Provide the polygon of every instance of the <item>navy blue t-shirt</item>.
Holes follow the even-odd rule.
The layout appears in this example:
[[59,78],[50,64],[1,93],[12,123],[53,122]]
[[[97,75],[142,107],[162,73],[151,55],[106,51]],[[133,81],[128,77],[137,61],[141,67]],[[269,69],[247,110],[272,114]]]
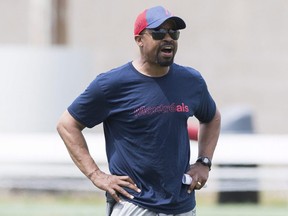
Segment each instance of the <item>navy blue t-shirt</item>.
[[195,193],[187,194],[188,186],[181,183],[182,175],[189,169],[190,150],[189,139],[187,129],[187,119],[193,115],[200,121],[205,123],[211,121],[215,114],[216,106],[207,89],[206,84],[200,73],[191,68],[172,64],[168,73],[161,77],[148,77],[138,72],[130,62],[120,67],[99,75],[88,87],[68,108],[69,113],[82,124],[90,128],[103,122],[106,144],[106,151],[111,174],[122,176],[125,175],[130,176],[140,189],[141,194],[126,188],[135,198],[129,201],[155,212],[170,214],[178,214],[192,210],[195,206]]

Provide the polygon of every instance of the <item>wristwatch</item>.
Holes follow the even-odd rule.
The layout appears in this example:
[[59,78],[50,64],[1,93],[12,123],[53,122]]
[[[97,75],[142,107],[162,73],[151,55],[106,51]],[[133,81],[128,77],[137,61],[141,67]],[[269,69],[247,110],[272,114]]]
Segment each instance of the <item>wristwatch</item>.
[[203,165],[208,167],[210,172],[212,164],[212,163],[210,159],[207,157],[200,157],[195,161],[201,163]]

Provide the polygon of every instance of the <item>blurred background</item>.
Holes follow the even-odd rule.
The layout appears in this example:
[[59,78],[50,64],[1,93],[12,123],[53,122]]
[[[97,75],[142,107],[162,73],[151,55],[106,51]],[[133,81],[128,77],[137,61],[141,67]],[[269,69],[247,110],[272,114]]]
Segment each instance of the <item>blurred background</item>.
[[[288,196],[288,128],[285,124],[288,120],[287,82],[288,60],[288,2],[284,0],[209,0],[147,1],[43,0],[0,0],[0,149],[0,215],[32,215],[31,204],[40,202],[45,193],[44,203],[37,204],[48,209],[40,214],[35,209],[35,215],[65,215],[66,208],[61,206],[68,206],[75,214],[86,210],[83,215],[95,214],[104,215],[103,193],[93,187],[73,164],[55,128],[59,117],[70,103],[74,100],[97,75],[132,60],[138,56],[138,50],[133,37],[133,24],[138,14],[148,7],[162,5],[185,20],[187,28],[181,32],[178,51],[175,60],[178,64],[194,67],[202,73],[223,116],[222,133],[214,158],[214,167],[209,180],[207,189],[197,192],[200,202],[199,215],[209,215],[209,211],[222,215],[238,215],[233,209],[223,210],[218,206],[249,203],[248,212],[258,213],[249,204],[263,210],[260,215],[268,215],[267,206],[273,209],[273,216],[287,214]],[[85,131],[91,152],[103,170],[107,170],[102,125]],[[197,142],[191,139],[192,157],[193,162],[197,152]],[[54,201],[58,207],[58,214],[50,212],[49,204]],[[21,213],[13,211],[15,204],[23,207]],[[99,204],[99,210],[94,201],[95,196]],[[191,118],[191,124],[195,125],[195,120]],[[66,215],[73,215],[71,211]]]

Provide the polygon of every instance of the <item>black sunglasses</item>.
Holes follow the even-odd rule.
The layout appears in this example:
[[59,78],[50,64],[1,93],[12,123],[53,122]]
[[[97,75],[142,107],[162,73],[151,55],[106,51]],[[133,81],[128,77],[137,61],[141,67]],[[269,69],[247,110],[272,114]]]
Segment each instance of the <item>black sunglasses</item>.
[[170,37],[174,40],[178,40],[179,36],[180,36],[180,32],[179,30],[175,30],[169,29],[170,30],[164,29],[151,29],[150,31],[150,28],[148,32],[153,36],[151,37],[155,40],[160,40],[164,39],[167,33],[168,33]]

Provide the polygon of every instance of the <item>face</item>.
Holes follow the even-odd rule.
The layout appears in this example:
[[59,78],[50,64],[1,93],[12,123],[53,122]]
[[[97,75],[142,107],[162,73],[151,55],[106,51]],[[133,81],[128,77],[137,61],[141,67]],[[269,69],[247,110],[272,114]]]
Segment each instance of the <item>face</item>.
[[177,51],[178,45],[177,40],[179,36],[179,31],[175,30],[174,22],[169,20],[156,29],[146,29],[142,32],[140,36],[141,42],[141,51],[142,57],[144,57],[146,62],[152,64],[156,64],[165,67],[170,66],[174,62],[174,58]]

